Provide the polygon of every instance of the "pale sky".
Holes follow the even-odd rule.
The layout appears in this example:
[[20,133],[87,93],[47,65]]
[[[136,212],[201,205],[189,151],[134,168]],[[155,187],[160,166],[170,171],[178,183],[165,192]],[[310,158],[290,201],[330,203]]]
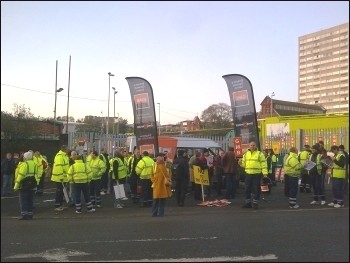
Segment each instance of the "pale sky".
[[[67,116],[69,61],[71,55],[69,115],[77,119],[89,115],[106,117],[108,113],[109,72],[115,75],[111,80],[111,87],[115,87],[118,92],[115,97],[115,115],[128,120],[129,124],[133,123],[133,111],[126,77],[142,77],[152,85],[157,117],[159,121],[158,103],[160,103],[160,124],[174,124],[184,120],[191,120],[213,104],[224,103],[230,105],[229,93],[222,75],[239,74],[246,76],[252,82],[257,112],[264,97],[275,93],[275,99],[297,102],[298,96],[298,37],[349,22],[349,1],[226,2],[197,1],[155,2],[113,2],[95,1],[31,2],[1,1],[1,111],[13,112],[14,103],[27,106],[36,117],[54,117],[56,62],[58,59],[58,75],[57,88],[65,89],[57,95],[57,116]],[[114,93],[111,88],[109,116],[114,116]]]

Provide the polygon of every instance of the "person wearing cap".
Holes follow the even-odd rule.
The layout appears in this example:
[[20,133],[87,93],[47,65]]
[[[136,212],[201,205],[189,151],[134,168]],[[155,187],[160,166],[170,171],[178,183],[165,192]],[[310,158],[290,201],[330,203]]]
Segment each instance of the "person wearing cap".
[[322,175],[322,173],[321,154],[318,153],[319,148],[317,145],[313,145],[311,149],[311,154],[309,160],[315,163],[316,164],[313,168],[308,171],[312,184],[313,190],[313,195],[314,193],[313,200],[310,204],[313,205],[319,204],[319,198],[322,206],[326,204],[324,190],[324,178]]
[[[309,193],[311,192],[311,178],[308,173],[308,172],[305,168],[302,168],[301,171],[301,181],[299,187],[299,191],[302,193],[306,192]],[[305,164],[307,160],[309,160],[311,152],[310,147],[309,145],[304,145],[304,148],[300,153],[298,157],[299,160],[302,166],[303,167],[304,167]]]
[[298,157],[298,151],[296,147],[291,147],[287,158],[286,159],[284,164],[285,174],[288,175],[288,191],[289,207],[295,209],[299,208],[299,206],[297,203],[298,183],[300,176],[300,172],[303,166],[301,164]]
[[174,164],[177,164],[175,180],[176,181],[175,186],[176,199],[177,201],[178,206],[184,206],[186,191],[189,184],[190,175],[189,174],[189,164],[187,158],[187,152],[181,149],[179,150],[178,151],[178,157],[174,160]]
[[63,144],[61,148],[54,158],[54,162],[53,164],[51,180],[55,183],[56,187],[55,204],[54,203],[55,209],[55,211],[61,211],[64,209],[63,206],[63,200],[64,196],[63,192],[63,188],[67,183],[68,179],[67,178],[67,174],[69,167],[69,158],[67,154],[68,150],[67,146]]
[[346,165],[345,155],[339,151],[339,147],[335,145],[334,144],[331,148],[331,152],[335,153],[334,154],[334,156],[330,158],[333,160],[332,179],[332,188],[333,200],[332,202],[327,205],[335,208],[339,208],[344,207],[344,182],[346,174],[346,173],[345,169]]
[[26,189],[23,188],[23,181],[29,177],[33,177],[37,185],[39,182],[38,171],[37,164],[33,160],[33,156],[32,152],[26,152],[23,156],[23,163],[19,167],[18,174],[15,182],[14,189],[15,191],[19,190],[19,196],[21,215],[20,220],[29,220],[33,219],[33,208],[34,204],[33,202],[34,196],[34,192],[36,188]]
[[164,215],[165,206],[166,198],[168,198],[172,195],[170,183],[166,183],[172,181],[165,165],[164,154],[160,153],[156,156],[156,161],[154,165],[153,172],[151,176],[152,186],[153,191],[152,196],[153,197],[152,212],[151,210],[152,217],[163,217]]
[[149,155],[148,151],[143,151],[142,155],[143,155],[142,159],[138,162],[135,169],[136,173],[140,178],[140,182],[142,187],[142,191],[143,203],[142,207],[152,207],[153,198],[152,195],[152,190],[151,186],[152,184],[151,180],[151,176],[153,173],[154,161]]

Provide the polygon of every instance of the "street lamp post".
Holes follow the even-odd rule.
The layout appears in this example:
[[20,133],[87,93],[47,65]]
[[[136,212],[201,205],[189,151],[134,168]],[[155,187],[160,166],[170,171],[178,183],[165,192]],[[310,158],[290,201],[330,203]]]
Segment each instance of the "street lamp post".
[[115,133],[115,95],[119,92],[115,90],[115,87],[112,87],[112,88],[114,91],[114,108],[113,123],[113,136]]
[[56,115],[56,111],[57,97],[57,93],[58,93],[64,90],[65,89],[61,88],[57,89],[55,86],[55,97],[54,112],[54,136],[56,132],[55,131]]
[[[110,106],[109,108],[110,100],[110,77],[113,76],[111,77],[115,76],[113,74],[109,72],[108,74],[109,76],[109,81],[108,96],[108,107],[107,116],[106,131],[107,143],[108,143],[109,127],[109,110]],[[108,147],[107,145],[107,149],[109,149]]]
[[158,104],[158,120],[159,126],[158,131],[158,135],[159,137],[161,132],[159,131],[161,131],[160,116],[160,103],[156,103]]
[[271,106],[270,111],[270,115],[272,118],[273,112],[273,106],[272,97],[276,96],[275,95],[275,94],[276,93],[272,92],[270,100],[271,100],[270,105]]

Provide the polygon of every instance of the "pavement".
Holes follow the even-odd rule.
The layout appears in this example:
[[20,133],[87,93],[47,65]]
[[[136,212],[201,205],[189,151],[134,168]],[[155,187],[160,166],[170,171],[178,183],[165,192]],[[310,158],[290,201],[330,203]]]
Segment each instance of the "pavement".
[[[193,193],[188,193],[183,207],[179,207],[176,201],[175,193],[166,202],[166,214],[177,214],[180,212],[186,212],[197,211],[201,209],[213,210],[218,209],[226,209],[243,210],[242,206],[245,202],[244,193],[244,183],[241,181],[236,194],[236,198],[227,200],[230,204],[226,206],[218,207],[214,205],[210,207],[204,207],[199,205],[203,202],[194,199]],[[62,211],[54,211],[55,187],[51,182],[47,182],[44,189],[44,194],[41,196],[35,196],[34,203],[34,218],[42,218],[56,216],[62,217],[75,215],[75,208],[70,206],[70,204],[65,204],[66,208]],[[101,208],[96,208],[95,215],[112,215],[117,213],[121,215],[138,215],[142,214],[146,215],[150,213],[151,208],[145,208],[141,207],[141,203],[134,204],[130,198],[122,202],[126,207],[119,209],[114,207],[114,194],[102,195],[102,204]],[[273,210],[290,209],[288,203],[288,198],[284,196],[284,182],[278,182],[277,185],[272,187],[271,193],[262,193],[259,203],[259,210]],[[326,205],[309,205],[313,198],[313,193],[297,193],[297,202],[300,206],[299,210],[305,208],[314,209],[330,208],[327,204],[332,201],[331,182],[329,185],[326,181],[325,187],[326,191]],[[1,198],[1,218],[15,218],[19,216],[18,194],[16,193],[12,196]],[[212,191],[212,196],[205,198],[205,201],[223,200],[225,196],[216,196],[214,191]],[[349,196],[345,194],[344,208],[331,208],[334,209],[347,209],[349,204]],[[86,208],[83,201],[83,214],[91,216],[92,213],[86,213]]]

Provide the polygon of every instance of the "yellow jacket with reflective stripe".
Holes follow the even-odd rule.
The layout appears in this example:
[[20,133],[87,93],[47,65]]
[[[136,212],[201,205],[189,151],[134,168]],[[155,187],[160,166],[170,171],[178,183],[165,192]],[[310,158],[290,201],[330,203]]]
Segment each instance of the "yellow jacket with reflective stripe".
[[298,159],[298,155],[296,153],[290,152],[287,158],[286,158],[283,168],[284,166],[285,174],[286,174],[293,177],[300,177],[300,172],[302,168],[302,164],[300,163]]
[[41,178],[44,170],[43,168],[43,164],[42,163],[43,159],[41,155],[40,155],[37,157],[33,155],[33,160],[36,164],[38,169],[38,177]]
[[68,182],[77,183],[88,183],[91,181],[92,177],[92,173],[91,168],[87,165],[81,160],[75,160],[75,163],[71,165],[68,171]]
[[56,154],[56,155],[54,159],[54,163],[53,165],[51,181],[58,182],[67,182],[67,174],[69,167],[69,158],[66,153],[61,150]]
[[307,159],[308,161],[310,157],[310,152],[305,150],[304,150],[300,152],[299,157],[300,162],[303,167],[304,165]]
[[98,157],[97,156],[94,160],[93,157],[89,163],[90,168],[92,172],[92,180],[96,180],[101,179],[102,176],[106,169],[106,166],[104,161],[103,161]]
[[246,174],[262,174],[265,176],[269,175],[268,174],[267,167],[267,163],[265,157],[263,153],[257,150],[253,152],[252,153],[249,149],[243,156],[241,166],[246,169],[245,170]]
[[38,178],[38,170],[35,161],[31,160],[27,160],[22,163],[21,164],[19,168],[18,175],[17,175],[14,187],[14,191],[15,190],[21,189],[21,181],[26,177],[30,176],[34,176],[37,182],[38,185],[40,178]]
[[148,156],[144,156],[138,163],[135,169],[136,173],[136,174],[140,176],[140,179],[150,179],[153,172],[154,160]]

